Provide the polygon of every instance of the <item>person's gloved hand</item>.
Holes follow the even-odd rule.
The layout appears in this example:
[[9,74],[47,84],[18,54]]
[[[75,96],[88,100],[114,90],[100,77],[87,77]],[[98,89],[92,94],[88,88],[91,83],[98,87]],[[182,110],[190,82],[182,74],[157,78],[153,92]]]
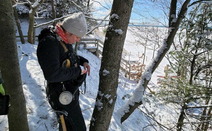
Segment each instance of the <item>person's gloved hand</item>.
[[0,94],[5,95],[5,92],[2,84],[0,84]]
[[88,73],[86,74],[90,75],[90,65],[86,62],[83,63],[84,70],[80,71],[83,72],[80,74],[83,74]]

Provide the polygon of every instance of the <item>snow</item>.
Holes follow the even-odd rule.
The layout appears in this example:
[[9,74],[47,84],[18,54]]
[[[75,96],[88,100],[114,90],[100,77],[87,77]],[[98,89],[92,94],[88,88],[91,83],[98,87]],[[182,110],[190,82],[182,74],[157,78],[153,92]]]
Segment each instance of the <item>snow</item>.
[[14,7],[15,6],[19,14],[23,14],[21,13],[28,14],[29,13],[29,9],[27,8],[25,8],[27,7],[22,4],[17,4],[12,7]]
[[118,14],[112,14],[110,18],[111,19],[117,19],[118,21],[119,17]]
[[107,94],[106,93],[105,98],[109,99],[111,96],[112,95]]
[[123,33],[122,29],[115,29],[115,32],[120,35],[124,34]]
[[106,76],[110,74],[110,72],[108,70],[104,69],[103,72],[103,76]]
[[38,7],[38,6],[41,2],[41,0],[37,0],[32,6],[32,8],[34,8]]
[[172,19],[171,23],[176,23],[177,19],[175,14],[172,14],[171,17]]
[[[152,122],[156,125],[153,120],[143,113],[148,111],[154,113],[157,120],[163,122],[168,122],[173,124],[176,116],[172,114],[176,113],[169,107],[165,106],[161,104],[157,105],[160,102],[155,102],[152,97],[147,96],[148,92],[144,94],[144,89],[141,87],[136,89],[136,87],[142,85],[141,80],[139,84],[134,81],[124,77],[124,73],[120,72],[118,89],[114,112],[110,124],[109,131],[141,131],[143,128],[146,131],[152,131],[154,127],[158,130],[162,130],[162,128],[158,126],[155,127],[149,126]],[[58,127],[56,116],[54,112],[51,108],[47,100],[45,90],[46,82],[43,75],[42,71],[38,63],[36,54],[37,44],[22,44],[19,42],[17,42],[18,50],[18,54],[20,65],[21,74],[23,86],[26,102],[27,113],[30,131],[57,131]],[[99,93],[103,96],[108,99],[111,104],[115,101],[111,98],[110,94],[105,94],[98,92],[99,80],[99,73],[101,61],[99,58],[86,50],[80,49],[77,53],[82,56],[89,60],[89,63],[91,67],[91,74],[86,78],[87,88],[86,93],[80,95],[80,104],[87,128],[88,130],[89,128],[92,114],[95,104],[97,93]],[[140,37],[136,37],[132,34],[139,31],[135,29],[132,31],[128,30],[124,48],[126,52],[122,55],[128,60],[138,60],[139,55],[137,54],[142,54],[144,51],[144,46],[136,43],[136,41],[144,41],[139,38]],[[120,124],[120,117],[123,113],[128,111],[128,109],[118,110],[130,99],[143,99],[144,104],[137,109],[124,123]],[[146,78],[149,79],[151,74],[152,76],[151,81],[149,86],[152,87],[157,83],[157,75],[163,75],[163,67],[167,64],[167,60],[163,60],[162,63],[153,74],[149,73],[146,74]],[[8,127],[7,116],[0,116],[0,131],[8,131]],[[145,64],[148,65],[151,61],[153,54],[153,50],[148,48],[146,55]],[[26,21],[22,21],[22,27],[25,35],[27,30],[27,26]],[[100,111],[103,103],[97,100],[97,104],[99,107]],[[110,72],[105,69],[102,73],[107,76]],[[131,98],[134,91],[137,94]],[[79,89],[83,90],[84,86],[82,85]],[[37,32],[41,31],[38,28]],[[166,118],[165,116],[171,116]],[[164,120],[160,120],[161,117]]]
[[97,99],[96,105],[98,109],[99,112],[103,107],[103,103],[99,100]]

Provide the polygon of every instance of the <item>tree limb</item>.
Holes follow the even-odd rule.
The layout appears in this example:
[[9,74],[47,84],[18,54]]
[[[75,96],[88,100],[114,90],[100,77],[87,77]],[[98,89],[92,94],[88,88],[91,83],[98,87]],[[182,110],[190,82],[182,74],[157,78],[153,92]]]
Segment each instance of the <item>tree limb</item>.
[[188,6],[189,7],[202,2],[210,2],[212,0],[198,0],[196,1],[195,1]]
[[[140,81],[136,89],[133,94],[134,97],[131,97],[127,104],[121,108],[118,112],[121,116],[120,121],[121,119],[121,123],[125,121],[134,111],[136,108],[142,104],[143,94],[152,76],[152,74],[158,66],[170,48],[172,44],[174,37],[175,36],[181,22],[184,17],[187,10],[187,7],[190,2],[190,0],[186,0],[183,4],[175,24],[174,25],[173,24],[174,28],[171,28],[171,30],[167,38],[162,46],[158,51],[158,54],[150,64],[150,65],[145,71],[142,76]],[[140,93],[140,96],[137,94]],[[119,113],[123,113],[124,114],[121,114]],[[140,98],[135,98],[138,97]],[[119,112],[122,111],[124,112]]]
[[203,108],[212,107],[212,105],[201,105],[199,106],[188,106],[187,109],[194,108]]
[[52,23],[54,23],[61,20],[62,19],[68,17],[70,15],[65,15],[67,16],[63,16],[59,18],[56,18],[56,19],[43,23],[39,24],[33,27],[36,28],[43,26],[48,25]]
[[98,1],[94,1],[96,0],[92,1],[97,3],[103,7],[108,10],[111,10],[109,8],[103,5]]
[[108,15],[104,17],[102,21],[92,29],[85,34],[88,34],[90,33],[100,26],[103,22],[110,14],[108,14]]
[[[170,129],[159,122],[152,116],[146,113],[139,108],[138,107],[139,110],[151,119],[157,123],[160,127],[164,129],[164,128],[168,130],[170,130]],[[148,111],[146,108],[144,109],[147,111]]]

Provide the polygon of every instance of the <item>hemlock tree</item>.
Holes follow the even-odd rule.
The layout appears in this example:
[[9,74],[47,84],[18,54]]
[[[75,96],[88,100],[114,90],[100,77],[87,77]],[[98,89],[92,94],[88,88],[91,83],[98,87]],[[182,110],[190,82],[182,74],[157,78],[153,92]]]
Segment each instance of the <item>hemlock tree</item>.
[[116,92],[117,90],[120,65],[121,57],[127,29],[133,4],[133,0],[115,0],[113,1],[112,10],[110,16],[110,20],[106,35],[106,37],[103,50],[101,66],[99,75],[100,77],[99,89],[96,100],[96,103],[92,117],[90,127],[90,131],[106,131],[108,130],[115,104],[117,96]]
[[6,91],[10,96],[11,97],[10,102],[11,105],[9,109],[8,119],[9,121],[9,130],[12,131],[29,131],[27,119],[27,114],[26,109],[25,100],[22,87],[22,83],[20,73],[19,62],[17,52],[17,48],[15,38],[15,21],[14,19],[12,5],[11,0],[1,0],[0,3],[0,34],[0,69],[2,72],[2,77],[4,81],[4,86]]
[[[200,3],[199,5],[194,7],[189,13],[188,18],[184,19],[181,25],[181,30],[179,36],[179,42],[174,51],[169,52],[170,64],[170,68],[166,71],[167,73],[166,77],[161,80],[161,89],[158,95],[165,100],[165,102],[177,104],[181,107],[179,117],[177,123],[176,122],[177,131],[183,130],[184,126],[189,126],[184,122],[185,120],[190,121],[191,130],[192,129],[199,131],[205,131],[208,129],[210,120],[212,116],[211,113],[212,106],[210,102],[211,101],[212,91],[211,87],[212,81],[211,75],[212,75],[211,69],[212,67],[212,52],[211,54],[212,47],[210,37],[212,29],[210,29],[210,25],[212,21],[211,16],[211,9],[209,3]],[[197,115],[196,111],[200,112]]]
[[172,0],[170,4],[170,9],[169,14],[170,12],[169,19],[169,33],[162,46],[158,51],[157,55],[146,69],[143,74],[140,81],[139,82],[136,89],[133,94],[133,95],[126,104],[126,105],[119,109],[116,113],[119,114],[120,118],[119,118],[121,122],[123,122],[133,113],[136,108],[142,104],[143,96],[144,93],[151,78],[153,73],[160,63],[170,48],[172,44],[177,31],[178,31],[179,26],[187,11],[188,6],[190,2],[190,0],[185,0],[182,5],[181,9],[179,11],[178,15],[176,15],[177,0]]

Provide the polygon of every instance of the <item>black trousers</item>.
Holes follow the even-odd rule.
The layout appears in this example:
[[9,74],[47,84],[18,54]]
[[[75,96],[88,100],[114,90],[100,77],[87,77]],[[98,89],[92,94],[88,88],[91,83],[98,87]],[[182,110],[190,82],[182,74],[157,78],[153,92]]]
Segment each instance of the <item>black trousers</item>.
[[[75,85],[71,83],[64,83],[66,84],[58,83],[48,83],[48,85],[46,91],[49,102],[51,106],[56,112],[59,122],[59,130],[62,131],[62,127],[60,122],[59,117],[61,114],[61,112],[67,112],[68,114],[66,117],[64,114],[67,130],[68,131],[86,131],[86,128],[84,120],[79,103],[79,93],[78,86]],[[70,104],[66,105],[62,105],[59,101],[59,95],[64,91],[64,87],[65,87],[65,91],[70,91],[73,95],[74,93],[74,98],[72,102]]]

